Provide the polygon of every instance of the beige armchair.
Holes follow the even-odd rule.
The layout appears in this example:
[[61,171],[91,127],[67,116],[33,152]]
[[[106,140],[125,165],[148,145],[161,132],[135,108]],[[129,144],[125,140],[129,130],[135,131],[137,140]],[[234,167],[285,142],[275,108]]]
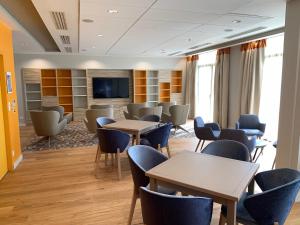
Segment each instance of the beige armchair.
[[103,108],[101,109],[90,109],[86,111],[86,117],[84,120],[84,122],[87,128],[90,133],[95,133],[95,135],[97,131],[97,127],[96,118],[101,117],[106,117],[113,118],[113,112],[111,109],[113,108]]
[[146,107],[146,103],[131,103],[127,105],[127,112],[125,111],[123,111],[124,115],[126,119],[137,120],[139,117],[139,110],[142,108]]
[[52,137],[62,132],[67,123],[67,119],[62,119],[64,120],[60,121],[59,122],[60,116],[59,112],[55,111],[30,111],[30,114],[32,122],[35,132],[37,136],[43,136],[48,137],[49,143],[49,149],[50,147],[51,141],[51,137]]
[[188,105],[172,105],[174,106],[170,106],[169,113],[170,111],[170,115],[162,113],[162,120],[165,122],[172,122],[173,125],[175,129],[175,134],[177,130],[177,129],[181,129],[189,133],[188,131],[181,126],[185,124],[187,120],[190,106]]
[[144,107],[139,109],[139,117],[136,118],[138,119],[144,116],[149,115],[156,115],[160,117],[161,119],[162,111],[162,106],[157,106],[153,107]]
[[176,102],[162,102],[158,103],[158,106],[162,106],[162,113],[166,114],[170,114],[169,111],[170,106],[175,105],[176,105]]
[[65,114],[64,112],[64,108],[65,107],[57,105],[59,106],[42,106],[42,111],[55,111],[59,112],[60,116],[59,121],[60,122],[64,119],[66,119],[68,123],[72,121],[72,113],[69,113]]

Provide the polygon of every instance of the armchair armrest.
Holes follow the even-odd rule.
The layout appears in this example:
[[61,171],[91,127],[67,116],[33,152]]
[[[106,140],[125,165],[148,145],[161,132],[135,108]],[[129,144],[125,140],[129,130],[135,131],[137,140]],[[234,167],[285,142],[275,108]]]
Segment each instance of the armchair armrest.
[[210,128],[215,131],[218,130],[216,131],[220,131],[221,130],[219,124],[217,123],[206,123],[204,126],[204,127],[209,128]]
[[260,123],[259,126],[259,130],[263,132],[264,134],[266,125],[265,123]]
[[130,116],[128,112],[124,111],[123,112],[125,119],[130,119]]
[[162,122],[166,123],[171,122],[171,115],[166,113],[162,113],[161,120]]
[[236,122],[235,127],[237,129],[239,129],[240,125],[240,123],[238,122]]
[[63,119],[62,121],[58,123],[57,130],[57,134],[61,133],[67,124],[68,120],[67,122],[67,119]]

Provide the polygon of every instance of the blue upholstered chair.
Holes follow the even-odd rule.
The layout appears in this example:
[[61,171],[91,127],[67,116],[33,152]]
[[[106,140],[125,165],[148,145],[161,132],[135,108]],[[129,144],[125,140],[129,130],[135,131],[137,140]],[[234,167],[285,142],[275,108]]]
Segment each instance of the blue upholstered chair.
[[159,122],[160,121],[160,117],[157,115],[151,114],[153,115],[145,115],[139,118],[139,120],[148,121],[155,122]]
[[[97,119],[96,117],[96,122],[97,128],[103,128],[104,125],[116,122],[116,121],[110,118],[106,117],[98,117]],[[100,145],[98,142],[97,154],[96,152],[95,162],[97,162],[98,158],[99,157],[101,153]],[[107,153],[105,156],[107,160]]]
[[209,225],[211,221],[213,205],[212,199],[200,197],[194,197],[172,196],[150,191],[142,186],[140,189],[140,194],[142,210],[143,220],[144,224],[151,225]]
[[208,144],[202,151],[202,153],[222,157],[238,160],[243,161],[249,161],[250,159],[249,152],[246,146],[243,144],[239,142],[231,140],[219,140]]
[[246,135],[251,136],[256,136],[260,138],[261,137],[264,135],[266,124],[260,122],[258,116],[253,114],[244,114],[242,115],[241,115],[237,123],[236,124],[236,129],[240,129],[245,131]]
[[[247,225],[272,225],[276,223],[280,225],[284,225],[286,219],[294,203],[300,188],[300,172],[295,170],[285,168],[283,169],[277,169],[260,173],[255,176],[255,180],[263,192],[252,195],[248,193],[244,194],[238,203],[237,208],[237,222]],[[220,225],[224,225],[226,221],[227,210],[226,206],[222,206],[221,212]]]
[[251,160],[253,160],[252,159],[251,155],[255,148],[256,144],[256,136],[247,136],[245,131],[244,130],[226,129],[222,129],[220,135],[219,139],[222,140],[226,139],[227,140],[233,140],[241,143],[247,146],[247,148],[248,148]]
[[171,157],[170,150],[168,143],[169,138],[172,126],[172,124],[165,124],[161,126],[148,132],[143,134],[141,137],[141,139],[140,144],[150,146],[159,150],[160,151],[162,151],[162,148],[166,148],[167,150],[168,156]]
[[219,138],[220,132],[220,128],[218,124],[216,123],[204,123],[202,117],[198,117],[194,118],[194,129],[196,137],[200,140],[199,141],[195,150],[196,153],[202,141],[202,144],[200,150],[202,150],[204,143],[207,140],[216,140]]
[[[140,197],[139,192],[139,187],[147,187],[150,181],[149,178],[144,174],[149,170],[154,167],[162,163],[168,159],[167,157],[155,149],[149,146],[140,145],[136,145],[129,148],[127,152],[129,160],[132,175],[134,186],[133,196],[132,199],[130,212],[128,221],[128,225],[131,225],[132,220],[136,203],[136,200]],[[167,189],[159,186],[158,188],[158,192],[168,194],[177,194],[174,190]]]
[[[101,153],[116,155],[117,160],[118,172],[118,178],[121,179],[121,168],[120,153],[122,153],[126,149],[128,145],[130,140],[130,136],[128,134],[121,131],[110,129],[99,128],[98,130],[97,128],[97,133],[99,141],[100,149],[101,149],[99,158],[101,157]],[[107,159],[108,158],[104,159],[107,160]]]

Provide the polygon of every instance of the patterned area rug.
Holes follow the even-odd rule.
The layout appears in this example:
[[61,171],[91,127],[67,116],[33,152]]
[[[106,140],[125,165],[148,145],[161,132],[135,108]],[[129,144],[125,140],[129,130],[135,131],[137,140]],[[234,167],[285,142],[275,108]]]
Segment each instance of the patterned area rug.
[[[52,150],[64,148],[72,148],[88,146],[92,146],[98,144],[98,140],[97,137],[94,137],[94,134],[90,134],[87,130],[86,125],[82,122],[71,122],[65,127],[64,131],[55,137],[51,138],[51,143],[49,148],[48,138],[36,137],[32,138],[31,143],[22,149],[25,151],[33,151]],[[171,137],[169,138],[188,138],[195,137],[193,128],[189,123],[183,127],[190,132],[188,133],[182,130],[178,130],[174,136],[174,131],[172,128]]]

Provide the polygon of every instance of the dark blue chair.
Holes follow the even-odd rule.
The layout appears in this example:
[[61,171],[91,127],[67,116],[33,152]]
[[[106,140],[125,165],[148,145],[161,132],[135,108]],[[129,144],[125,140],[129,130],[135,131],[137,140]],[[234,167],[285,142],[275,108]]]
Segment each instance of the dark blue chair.
[[139,120],[148,121],[155,122],[159,122],[160,121],[160,117],[157,115],[153,115],[155,114],[151,115],[145,115],[139,118]]
[[247,148],[248,148],[251,160],[252,162],[252,158],[251,155],[254,150],[256,146],[256,136],[252,136],[248,137],[245,132],[246,131],[241,130],[229,129],[222,129],[220,135],[219,139],[222,140],[226,139],[227,140],[233,140],[241,143],[247,146]]
[[141,139],[140,144],[150,146],[159,150],[160,151],[162,151],[162,148],[166,148],[167,150],[168,156],[171,157],[170,150],[168,143],[169,138],[172,126],[172,124],[168,123],[170,124],[165,124],[148,132],[144,133],[141,137]]
[[210,225],[212,215],[213,203],[212,199],[200,197],[194,197],[172,196],[159,193],[148,190],[147,188],[141,187],[140,190],[140,194],[143,220],[144,224],[151,225]]
[[198,117],[194,118],[194,131],[196,136],[199,140],[199,141],[195,150],[196,153],[202,141],[202,144],[200,149],[201,151],[206,140],[211,140],[213,141],[218,139],[220,134],[220,126],[216,123],[204,123],[202,117]]
[[245,114],[241,115],[237,123],[236,124],[236,129],[239,129],[244,130],[247,136],[256,136],[260,138],[261,137],[264,135],[266,124],[260,122],[258,116],[253,114]]
[[[97,119],[96,117],[96,122],[97,128],[103,128],[104,125],[116,122],[116,121],[110,118],[106,117],[98,117]],[[97,154],[96,152],[95,162],[97,162],[98,159],[101,153],[100,145],[98,142]],[[105,156],[107,159],[107,154]]]
[[202,153],[216,156],[228,158],[243,161],[249,161],[250,159],[249,152],[246,146],[243,144],[239,142],[231,140],[218,140],[207,145],[202,151]]
[[[101,149],[99,158],[101,157],[101,153],[111,154],[116,155],[117,160],[118,172],[118,178],[121,179],[121,168],[120,153],[122,153],[126,149],[128,145],[130,140],[130,136],[128,134],[118,130],[100,128],[98,130],[97,128],[97,133],[99,141],[100,149]],[[104,159],[107,160],[107,158]]]
[[[276,223],[280,225],[284,225],[287,218],[294,203],[300,188],[300,171],[284,168],[282,169],[277,169],[260,173],[255,176],[255,180],[262,191],[262,193],[251,195],[249,193],[245,193],[237,204],[237,222],[247,225],[272,225]],[[224,225],[226,221],[227,210],[226,206],[222,206],[221,212],[220,225]]]
[[[132,223],[132,219],[136,203],[136,200],[140,197],[139,192],[139,187],[146,187],[149,185],[150,179],[144,174],[149,170],[154,167],[164,162],[168,159],[166,156],[159,152],[155,149],[149,146],[141,145],[136,145],[129,148],[127,152],[129,160],[132,175],[134,186],[134,188],[129,217],[128,224],[129,225]],[[158,192],[168,194],[177,194],[174,190],[167,189],[159,186],[158,188]]]

